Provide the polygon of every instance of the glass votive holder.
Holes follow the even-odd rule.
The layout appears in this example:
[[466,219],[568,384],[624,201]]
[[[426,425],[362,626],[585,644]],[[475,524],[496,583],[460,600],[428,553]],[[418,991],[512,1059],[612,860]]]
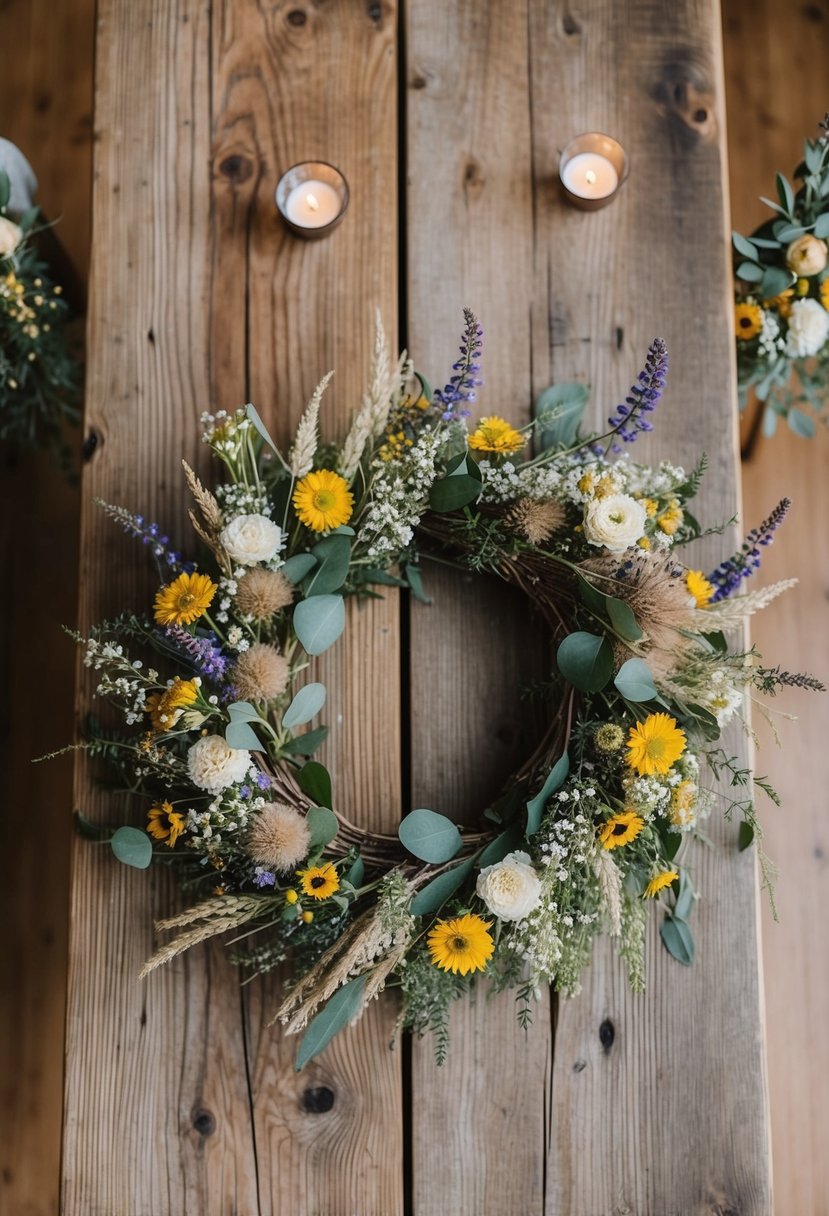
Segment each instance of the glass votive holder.
[[612,201],[627,178],[628,162],[625,151],[620,142],[598,131],[579,135],[569,142],[560,154],[559,165],[559,176],[565,197],[573,206],[586,210],[600,209]]
[[297,235],[305,239],[319,239],[326,236],[342,221],[349,202],[349,190],[346,178],[337,168],[325,162],[308,161],[294,165],[283,174],[276,187],[275,200],[277,208],[286,226]]

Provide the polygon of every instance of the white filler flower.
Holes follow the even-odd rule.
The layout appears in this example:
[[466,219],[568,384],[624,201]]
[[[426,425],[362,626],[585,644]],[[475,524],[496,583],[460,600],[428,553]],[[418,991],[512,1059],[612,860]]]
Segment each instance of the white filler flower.
[[524,852],[518,851],[509,854],[500,862],[482,869],[476,882],[476,893],[483,901],[490,912],[503,921],[517,921],[525,918],[537,905],[540,899],[541,883],[531,864],[529,855]]
[[277,555],[284,546],[285,541],[281,528],[265,516],[260,514],[237,515],[223,530],[220,535],[220,542],[233,561],[245,566],[249,566],[268,561]]
[[626,494],[612,494],[606,497],[592,501],[587,508],[584,521],[584,537],[590,544],[607,548],[611,552],[620,554],[637,542],[645,533],[646,509],[639,501]]
[[803,299],[795,302],[792,306],[788,322],[787,353],[790,357],[807,357],[817,354],[824,344],[829,334],[829,314],[816,299]]
[[209,735],[201,738],[189,748],[187,759],[189,775],[194,784],[212,794],[218,794],[230,786],[243,780],[251,764],[251,755],[246,749],[232,749],[220,735]]

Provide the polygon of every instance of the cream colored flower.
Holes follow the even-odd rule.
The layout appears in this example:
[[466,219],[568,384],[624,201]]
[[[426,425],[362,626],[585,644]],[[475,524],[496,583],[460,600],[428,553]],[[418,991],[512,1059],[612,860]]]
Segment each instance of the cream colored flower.
[[195,785],[215,795],[232,785],[243,780],[251,764],[251,755],[246,749],[232,749],[220,735],[208,735],[201,738],[188,749],[187,760],[189,776]]
[[816,299],[801,299],[792,304],[786,343],[786,352],[791,357],[807,357],[817,354],[823,346],[829,336],[829,314]]
[[531,863],[529,855],[524,852],[517,851],[508,854],[501,862],[482,869],[476,882],[476,892],[491,913],[503,921],[517,921],[525,918],[538,904],[542,885]]
[[788,267],[796,274],[800,276],[811,276],[819,273],[827,266],[827,246],[824,241],[809,234],[805,234],[790,244],[787,249],[786,260]]
[[220,543],[233,561],[245,566],[249,566],[268,561],[277,555],[284,546],[285,540],[281,528],[262,514],[238,515],[220,533]]
[[636,543],[645,534],[646,510],[642,503],[625,494],[611,494],[606,497],[592,501],[587,508],[584,521],[584,535],[589,544],[603,547],[614,553],[621,553]]
[[0,256],[6,256],[13,253],[23,238],[23,234],[22,230],[19,226],[8,219],[0,216]]

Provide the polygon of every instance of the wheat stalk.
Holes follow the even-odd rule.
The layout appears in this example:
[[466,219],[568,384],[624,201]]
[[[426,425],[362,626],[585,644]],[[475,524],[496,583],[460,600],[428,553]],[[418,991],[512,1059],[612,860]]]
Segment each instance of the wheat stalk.
[[291,475],[295,479],[300,479],[311,471],[318,444],[318,420],[321,401],[324,392],[334,373],[328,372],[314,390],[298,426],[295,441],[291,451],[290,464]]
[[161,931],[193,924],[198,921],[202,922],[157,950],[141,969],[138,979],[143,979],[150,973],[200,942],[235,928],[259,915],[270,901],[256,896],[228,896],[211,899],[184,911],[176,917],[156,922],[156,930]]
[[690,628],[704,632],[712,630],[712,622],[715,627],[726,628],[740,623],[756,612],[764,608],[785,591],[797,585],[799,579],[791,578],[774,583],[769,586],[744,595],[725,599],[693,613],[690,620]]

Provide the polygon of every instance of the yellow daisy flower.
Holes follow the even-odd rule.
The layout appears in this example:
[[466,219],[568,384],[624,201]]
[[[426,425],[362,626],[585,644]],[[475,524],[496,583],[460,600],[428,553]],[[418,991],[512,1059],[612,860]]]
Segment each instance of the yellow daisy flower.
[[170,802],[164,801],[151,807],[148,813],[147,833],[158,841],[166,841],[169,847],[173,847],[185,828],[185,816],[181,813],[174,811]]
[[735,329],[736,337],[741,340],[749,340],[755,337],[760,333],[762,326],[762,310],[758,305],[749,303],[737,303],[735,307]]
[[675,719],[666,713],[656,713],[648,716],[645,721],[630,728],[627,745],[628,753],[626,764],[640,774],[646,776],[666,774],[685,750],[686,740],[684,733],[678,727]]
[[701,571],[688,570],[685,580],[688,591],[695,599],[697,608],[703,608],[707,607],[715,590],[714,586],[705,578]]
[[680,828],[690,826],[694,819],[694,810],[698,792],[695,782],[689,779],[681,782],[672,792],[670,805],[669,816],[673,825]]
[[635,812],[629,810],[615,815],[600,826],[599,831],[599,838],[603,847],[608,851],[624,845],[635,839],[644,828],[645,824],[641,816]]
[[526,444],[526,438],[503,419],[497,416],[491,416],[480,420],[475,430],[469,437],[469,447],[477,451],[492,453],[500,455],[510,455],[519,451]]
[[673,536],[680,526],[683,520],[683,512],[677,500],[672,500],[666,509],[657,519],[657,524],[661,531],[666,535]]
[[659,892],[672,884],[679,876],[677,871],[672,869],[657,874],[649,881],[645,889],[644,898],[654,898]]
[[824,308],[829,311],[829,277],[820,284],[819,293],[821,302]]
[[218,588],[207,575],[196,573],[182,573],[172,582],[161,588],[156,595],[154,605],[156,623],[160,625],[189,625],[203,615],[209,607]]
[[466,914],[456,918],[438,921],[428,934],[427,943],[432,962],[442,969],[463,975],[472,972],[485,969],[494,949],[494,942],[489,932],[492,922],[487,922],[477,915]]
[[193,680],[186,680],[176,677],[173,682],[164,692],[150,695],[145,702],[146,712],[150,715],[153,727],[156,732],[168,731],[172,729],[184,709],[194,703],[198,696],[198,688]]
[[346,524],[351,517],[353,506],[353,498],[346,481],[338,474],[329,470],[311,471],[297,483],[293,496],[293,504],[300,521],[314,532],[326,532]]
[[298,872],[304,894],[318,900],[326,899],[339,889],[340,883],[338,873],[332,863],[327,862],[320,865]]
[[793,288],[787,288],[782,292],[771,298],[763,301],[764,307],[776,310],[781,317],[788,318],[791,313],[794,292]]

